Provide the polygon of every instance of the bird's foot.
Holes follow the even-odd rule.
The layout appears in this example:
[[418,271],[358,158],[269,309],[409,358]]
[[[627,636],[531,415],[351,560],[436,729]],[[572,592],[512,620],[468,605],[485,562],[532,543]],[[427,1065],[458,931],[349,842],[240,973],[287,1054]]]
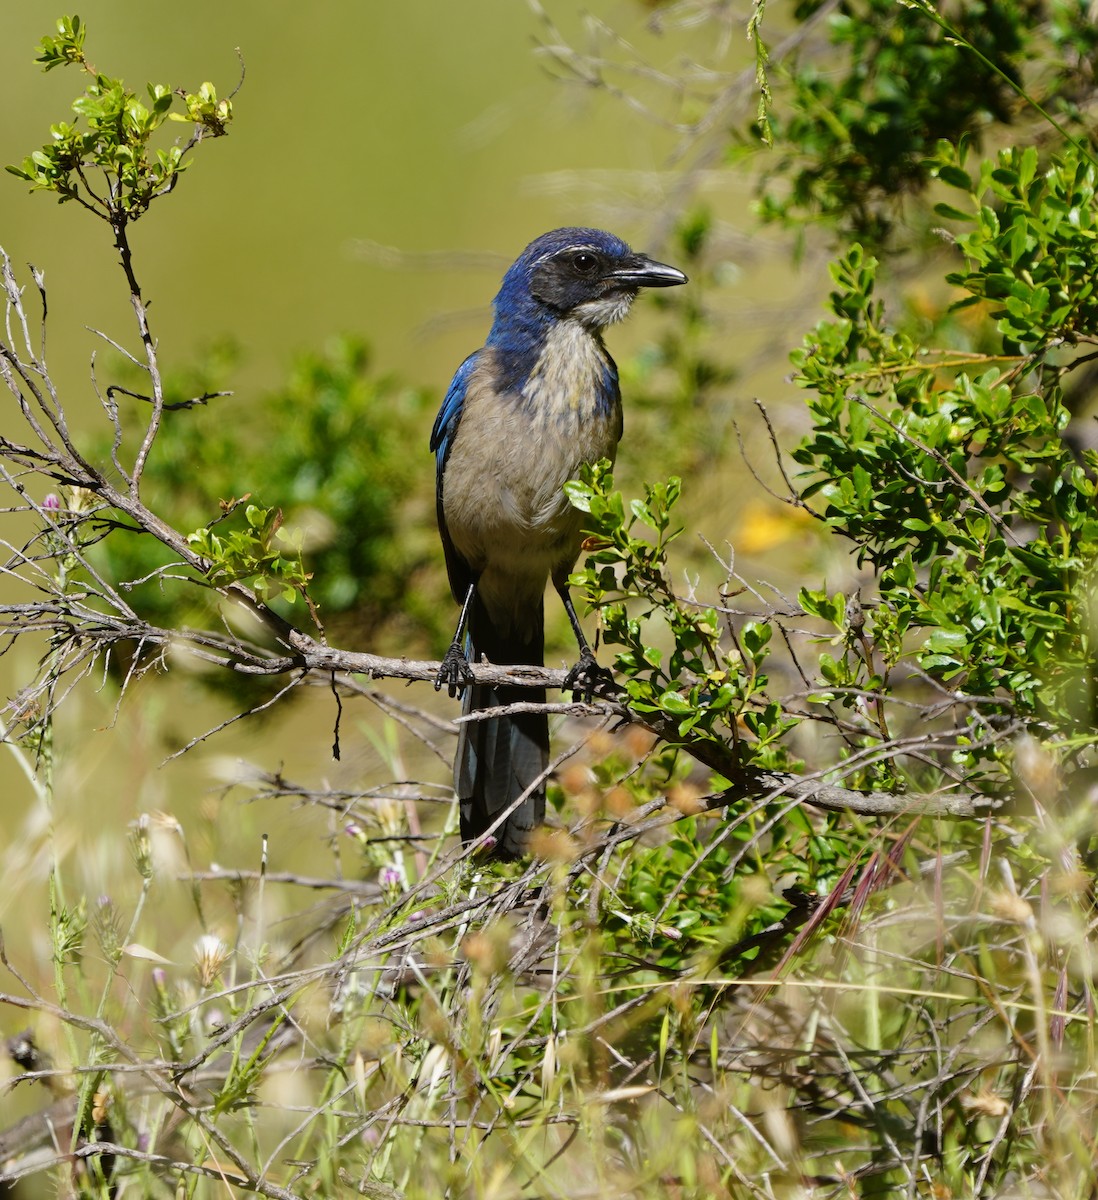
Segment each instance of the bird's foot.
[[453,641],[449,647],[441,663],[434,685],[436,692],[446,685],[449,697],[455,697],[473,682],[473,674],[462,646],[458,641]]
[[562,688],[565,692],[572,691],[574,700],[590,703],[596,691],[602,686],[613,683],[612,673],[605,667],[600,666],[589,646],[582,646],[579,660],[567,673]]

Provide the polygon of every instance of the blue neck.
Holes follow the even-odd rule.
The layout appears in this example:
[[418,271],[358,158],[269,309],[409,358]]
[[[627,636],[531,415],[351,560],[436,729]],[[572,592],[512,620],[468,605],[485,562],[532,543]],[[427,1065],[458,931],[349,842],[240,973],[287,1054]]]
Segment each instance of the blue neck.
[[546,308],[528,295],[515,295],[519,289],[507,286],[510,281],[506,280],[495,300],[495,318],[485,345],[495,351],[499,386],[503,392],[519,394],[540,356],[550,330],[556,322],[556,317]]

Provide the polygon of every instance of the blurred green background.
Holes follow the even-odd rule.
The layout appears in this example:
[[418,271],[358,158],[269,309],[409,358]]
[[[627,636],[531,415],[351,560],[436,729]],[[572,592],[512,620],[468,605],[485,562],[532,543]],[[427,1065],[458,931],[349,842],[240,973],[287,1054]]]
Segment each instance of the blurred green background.
[[[227,95],[246,71],[229,137],[202,145],[176,192],[132,231],[135,260],[166,370],[184,370],[226,336],[239,345],[239,359],[225,383],[235,394],[211,410],[227,427],[254,417],[301,352],[319,352],[342,332],[366,338],[377,371],[432,394],[407,455],[420,466],[421,526],[433,541],[433,464],[426,447],[434,407],[458,362],[484,339],[499,274],[531,237],[564,223],[601,225],[674,262],[675,224],[702,203],[712,212],[706,332],[711,354],[733,377],[710,388],[684,439],[680,416],[668,416],[665,473],[688,474],[688,511],[715,547],[736,542],[739,566],[788,541],[771,578],[795,587],[797,559],[824,551],[751,480],[737,450],[732,419],[746,420],[750,444],[766,445],[750,400],[765,397],[780,431],[799,420],[797,406],[783,406],[788,348],[812,322],[822,287],[819,261],[792,270],[785,236],[755,229],[747,168],[730,170],[682,132],[725,89],[727,119],[743,121],[753,98],[742,15],[728,15],[725,37],[714,44],[712,25],[660,19],[657,9],[626,1],[599,5],[596,20],[565,0],[543,12],[520,2],[283,5],[210,2],[139,7],[111,0],[81,4],[90,62],[141,91],[146,80],[194,89],[207,78]],[[165,810],[182,824],[168,839],[183,866],[257,866],[260,831],[271,834],[271,869],[330,870],[340,851],[339,822],[306,830],[290,803],[244,806],[232,780],[260,769],[347,788],[415,777],[448,784],[448,766],[420,752],[407,762],[395,732],[361,704],[344,716],[342,762],[329,758],[335,707],[325,691],[219,733],[199,750],[166,762],[167,755],[235,713],[232,700],[198,688],[182,669],[136,683],[117,710],[113,685],[87,680],[57,720],[56,815],[68,875],[89,897],[133,885],[120,830],[143,811]],[[49,362],[76,430],[102,437],[106,426],[89,385],[89,359],[97,353],[103,379],[118,358],[88,327],[132,345],[132,315],[107,231],[73,205],[60,207],[6,175],[0,181],[0,242],[16,264],[44,268],[50,303]],[[72,69],[43,74],[33,61],[36,45],[64,10],[35,0],[8,8],[0,24],[0,161],[14,164],[43,142],[84,84]],[[45,938],[45,922],[12,923],[13,911],[42,913],[44,816],[16,763],[0,765],[5,881],[0,917],[12,949]],[[611,350],[626,365],[657,338],[659,313],[642,303],[628,324],[610,333]],[[576,81],[545,50],[561,37],[607,61],[603,88]],[[35,649],[23,643],[3,661],[3,693],[10,697],[35,674]],[[659,448],[661,413],[630,423],[631,374],[623,367],[627,437]],[[454,705],[426,689],[388,689],[403,700],[452,715]],[[664,87],[658,72],[687,62],[698,91]],[[430,647],[378,645],[360,629],[348,648],[420,655]],[[172,957],[170,904],[157,913],[157,951]],[[619,484],[634,493],[643,483],[623,464]],[[635,55],[651,65],[651,75],[622,68]],[[181,905],[179,931],[192,925]]]
[[[460,5],[414,0],[398,5],[327,3],[310,6],[195,3],[137,8],[108,0],[80,5],[92,63],[140,88],[146,79],[193,87],[210,78],[224,95],[239,81],[238,46],[246,69],[230,140],[210,147],[159,217],[140,226],[134,240],[160,335],[175,357],[231,331],[244,350],[243,395],[281,379],[293,348],[313,346],[340,329],[366,332],[381,364],[438,387],[445,384],[456,362],[479,340],[500,267],[537,233],[558,224],[604,222],[643,242],[661,215],[653,200],[666,180],[676,134],[602,94],[555,82],[535,46],[545,28],[526,5],[475,0]],[[81,327],[91,319],[116,330],[127,322],[126,301],[111,270],[112,253],[74,210],[61,213],[11,179],[0,194],[0,231],[13,260],[33,259],[54,283],[55,356],[67,379],[79,379],[95,342]],[[13,163],[46,138],[49,122],[64,118],[77,80],[73,71],[42,74],[32,61],[34,46],[60,13],[56,4],[32,0],[5,13],[0,51],[6,99],[0,119],[0,154]],[[602,6],[602,16],[625,34],[643,34],[645,9],[623,2]],[[652,40],[653,48],[670,57],[689,48],[689,34]],[[583,38],[576,9],[569,3],[553,13],[568,33]],[[396,267],[375,261],[369,246],[395,247],[409,256]],[[417,259],[443,251],[454,259]]]

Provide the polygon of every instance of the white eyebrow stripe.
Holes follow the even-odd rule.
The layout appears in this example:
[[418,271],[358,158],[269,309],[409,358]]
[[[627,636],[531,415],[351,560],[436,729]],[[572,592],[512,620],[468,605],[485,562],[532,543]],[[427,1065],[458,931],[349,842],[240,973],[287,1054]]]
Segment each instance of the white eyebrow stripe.
[[560,249],[547,252],[535,260],[531,265],[535,266],[550,259],[555,258],[566,252],[575,251],[588,251],[596,253],[602,253],[599,247],[593,244],[570,244]]

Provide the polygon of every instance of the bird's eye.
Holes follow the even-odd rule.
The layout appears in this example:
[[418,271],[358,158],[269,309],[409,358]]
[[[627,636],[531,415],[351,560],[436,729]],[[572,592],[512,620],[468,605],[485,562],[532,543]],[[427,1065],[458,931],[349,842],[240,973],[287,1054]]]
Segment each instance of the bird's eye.
[[578,273],[586,275],[591,273],[598,267],[598,260],[596,256],[589,252],[581,251],[572,256],[572,266]]

